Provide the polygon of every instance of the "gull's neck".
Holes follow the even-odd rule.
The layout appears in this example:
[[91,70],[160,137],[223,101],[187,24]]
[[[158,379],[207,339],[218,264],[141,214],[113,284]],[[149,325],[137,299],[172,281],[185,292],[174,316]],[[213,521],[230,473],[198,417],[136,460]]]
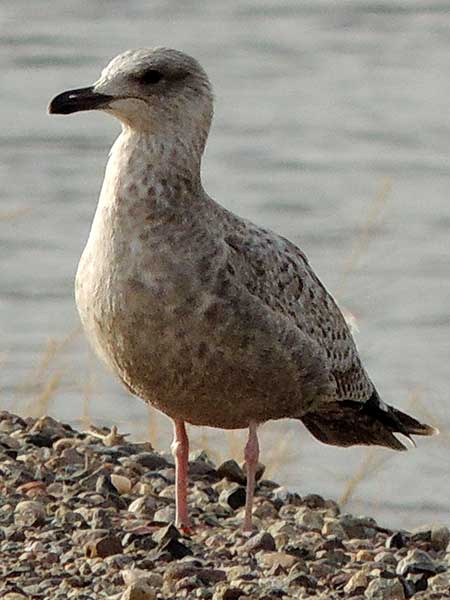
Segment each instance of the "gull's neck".
[[190,203],[204,195],[200,177],[200,169],[203,145],[175,135],[165,136],[141,132],[125,127],[111,149],[101,196],[103,202],[112,202],[125,208],[137,204],[147,206],[149,214],[160,215],[166,211],[170,212],[181,208],[180,204]]

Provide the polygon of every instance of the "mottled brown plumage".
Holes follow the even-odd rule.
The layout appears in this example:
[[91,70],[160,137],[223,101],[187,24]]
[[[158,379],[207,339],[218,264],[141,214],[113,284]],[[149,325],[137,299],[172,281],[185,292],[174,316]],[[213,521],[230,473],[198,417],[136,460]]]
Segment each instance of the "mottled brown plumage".
[[258,451],[256,429],[264,421],[289,417],[301,419],[316,438],[333,445],[378,444],[399,449],[404,448],[393,433],[428,435],[434,430],[383,404],[362,365],[348,326],[335,302],[318,279],[301,250],[292,243],[225,210],[208,196],[201,185],[200,164],[213,113],[211,86],[205,72],[195,60],[178,51],[161,49],[129,51],[113,60],[93,87],[64,93],[53,100],[49,111],[63,113],[95,108],[108,111],[121,120],[124,129],[112,149],[94,222],[76,277],[76,299],[82,322],[93,347],[132,392],[171,417],[175,423],[178,523],[187,524],[186,490],[187,444],[184,422],[230,429],[249,427],[250,435],[246,450],[249,473],[245,528],[251,527],[251,500]]

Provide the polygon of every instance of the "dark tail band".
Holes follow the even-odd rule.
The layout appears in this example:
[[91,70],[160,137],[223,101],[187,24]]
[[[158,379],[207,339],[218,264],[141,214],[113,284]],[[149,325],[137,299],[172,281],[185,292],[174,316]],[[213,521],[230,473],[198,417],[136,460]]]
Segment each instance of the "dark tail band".
[[407,437],[413,442],[411,435],[431,436],[439,433],[437,429],[429,425],[421,423],[409,415],[388,405],[386,410],[381,407],[378,396],[375,391],[371,398],[363,405],[359,402],[347,400],[330,403],[323,411],[306,415],[301,419],[309,431],[318,439],[324,443],[340,446],[363,445],[378,445],[398,450],[407,450],[406,446],[393,435],[399,433]]

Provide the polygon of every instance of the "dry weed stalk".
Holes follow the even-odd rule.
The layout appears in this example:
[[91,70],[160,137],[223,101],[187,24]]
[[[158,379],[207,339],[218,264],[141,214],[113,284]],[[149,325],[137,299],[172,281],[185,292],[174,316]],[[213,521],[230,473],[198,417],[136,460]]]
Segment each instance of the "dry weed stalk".
[[[13,403],[16,409],[20,402],[20,397],[29,395],[33,396],[26,404],[23,410],[27,414],[42,416],[44,409],[48,410],[48,406],[51,398],[60,386],[63,372],[62,370],[52,373],[48,373],[52,364],[62,351],[81,331],[81,327],[77,326],[60,340],[50,339],[35,370],[22,384],[16,386],[14,393],[14,398]],[[37,398],[33,395],[37,393]]]
[[373,201],[366,220],[360,232],[355,241],[351,252],[346,261],[340,281],[335,294],[338,298],[342,295],[347,283],[349,277],[356,269],[362,257],[367,251],[370,240],[376,228],[380,223],[380,218],[382,214],[392,187],[392,183],[390,179],[386,178],[383,182],[381,189]]
[[362,481],[373,475],[385,464],[388,459],[387,457],[377,457],[377,450],[373,448],[365,450],[365,455],[359,467],[355,472],[352,477],[349,478],[346,483],[342,494],[339,500],[339,503],[343,508],[353,496],[357,488]]
[[62,372],[55,372],[48,377],[38,397],[30,401],[27,405],[25,409],[26,414],[35,417],[40,417],[49,414],[49,406],[51,401],[54,397],[60,386],[62,376]]

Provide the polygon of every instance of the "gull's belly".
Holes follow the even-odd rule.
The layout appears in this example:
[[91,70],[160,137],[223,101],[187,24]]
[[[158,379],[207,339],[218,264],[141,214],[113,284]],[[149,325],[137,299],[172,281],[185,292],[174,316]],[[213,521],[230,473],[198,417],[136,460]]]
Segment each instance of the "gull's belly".
[[103,360],[113,369],[132,392],[168,415],[194,424],[228,428],[245,428],[251,420],[261,421],[300,415],[302,394],[292,365],[284,364],[276,350],[276,336],[272,341],[267,333],[262,337],[248,319],[239,320],[227,305],[212,297],[204,286],[196,290],[192,277],[175,279],[171,274],[144,282],[131,272],[118,274],[99,262],[90,260],[88,248],[81,261],[77,275],[76,294],[77,304],[83,326],[92,345]]

